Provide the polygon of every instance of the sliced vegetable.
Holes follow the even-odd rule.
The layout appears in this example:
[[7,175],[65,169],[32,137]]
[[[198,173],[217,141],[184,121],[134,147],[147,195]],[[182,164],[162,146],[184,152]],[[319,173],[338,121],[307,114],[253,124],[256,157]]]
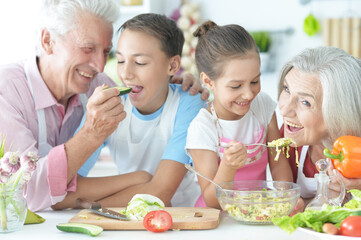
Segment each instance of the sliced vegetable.
[[65,232],[84,233],[89,235],[92,236],[96,236],[100,234],[103,230],[103,228],[99,226],[89,224],[79,223],[61,223],[56,225],[57,229],[58,229]]
[[[126,94],[130,92],[131,92],[132,88],[128,87],[118,86],[114,87],[111,88],[117,88],[120,92],[118,96],[121,96]],[[103,90],[108,89],[110,88],[106,88]]]
[[357,237],[361,237],[361,216],[347,216],[342,222],[340,226],[340,231],[341,235]]
[[150,212],[144,217],[143,222],[144,227],[148,230],[154,232],[162,232],[166,231],[171,228],[171,227],[173,223],[172,216],[166,211],[162,210],[158,210],[156,211],[152,211]]
[[158,198],[152,195],[148,194],[135,194],[131,200],[128,204],[124,212],[122,213],[125,214],[129,219],[142,220],[146,215],[146,214],[152,211],[165,209],[164,208],[165,206],[163,202]]
[[343,176],[349,178],[361,178],[361,137],[349,136],[345,135],[347,136],[342,136],[337,139],[336,140],[333,145],[333,149],[330,153],[329,149],[324,149],[324,155],[329,158],[331,158],[334,166],[338,171],[340,171]]

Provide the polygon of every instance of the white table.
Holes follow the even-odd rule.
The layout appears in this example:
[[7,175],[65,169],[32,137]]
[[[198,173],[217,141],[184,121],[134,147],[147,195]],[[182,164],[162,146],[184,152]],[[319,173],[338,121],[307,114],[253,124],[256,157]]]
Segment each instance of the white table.
[[159,233],[153,233],[145,230],[135,231],[104,231],[99,235],[97,237],[93,238],[85,234],[61,232],[56,228],[56,224],[68,222],[68,220],[76,214],[80,210],[71,210],[55,211],[50,210],[37,213],[47,220],[42,224],[25,225],[22,230],[14,233],[0,234],[0,240],[39,240],[44,239],[53,240],[62,239],[60,240],[74,239],[78,240],[85,239],[115,239],[120,240],[143,239],[152,240],[150,239],[163,240],[191,240],[195,239],[216,240],[224,240],[229,239],[236,240],[252,240],[256,239],[277,240],[291,239],[294,240],[313,240],[318,238],[299,231],[294,232],[292,235],[289,235],[276,226],[270,225],[244,225],[237,222],[222,213],[221,221],[218,228],[210,230],[192,230],[170,231]]

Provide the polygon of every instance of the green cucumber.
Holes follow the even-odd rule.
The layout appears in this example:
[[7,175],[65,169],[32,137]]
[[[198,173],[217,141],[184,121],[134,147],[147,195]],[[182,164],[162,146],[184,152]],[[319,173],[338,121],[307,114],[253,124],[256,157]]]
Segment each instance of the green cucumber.
[[58,229],[65,232],[84,233],[89,235],[92,236],[96,236],[100,234],[103,230],[103,228],[99,226],[95,225],[80,223],[61,223],[56,225],[57,229]]
[[[120,92],[118,96],[124,95],[130,92],[131,92],[132,88],[128,87],[118,86],[114,87],[111,88],[117,88]],[[107,89],[111,89],[109,88],[106,88],[103,90]]]

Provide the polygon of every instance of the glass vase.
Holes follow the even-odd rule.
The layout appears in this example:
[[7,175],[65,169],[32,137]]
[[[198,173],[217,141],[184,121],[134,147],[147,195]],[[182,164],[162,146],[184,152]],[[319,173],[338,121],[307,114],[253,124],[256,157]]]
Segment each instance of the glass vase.
[[23,196],[23,190],[21,185],[14,187],[12,186],[6,187],[2,184],[0,184],[0,233],[5,233],[17,231],[21,230],[24,224],[27,212],[27,206],[25,198]]

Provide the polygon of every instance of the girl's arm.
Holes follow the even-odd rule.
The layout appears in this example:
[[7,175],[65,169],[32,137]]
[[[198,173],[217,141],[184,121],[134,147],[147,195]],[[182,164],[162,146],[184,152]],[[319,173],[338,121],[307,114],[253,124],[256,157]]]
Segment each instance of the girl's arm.
[[[276,155],[275,149],[268,149],[268,154],[270,169],[272,176],[273,180],[278,181],[284,181],[293,182],[293,177],[291,168],[285,154],[281,153],[277,162],[274,159]],[[281,135],[278,128],[277,119],[275,114],[273,114],[272,120],[268,126],[267,139],[268,142],[281,138]]]
[[[246,148],[241,143],[237,143],[226,149],[224,152],[223,158],[218,167],[218,158],[216,153],[210,150],[190,149],[189,151],[192,157],[194,165],[196,170],[207,177],[211,179],[218,184],[225,182],[229,182],[234,181],[235,172],[244,165],[247,159],[247,155]],[[215,185],[206,180],[201,177],[197,177],[201,188],[203,198],[208,207],[220,208],[219,202],[216,197],[215,189]]]

